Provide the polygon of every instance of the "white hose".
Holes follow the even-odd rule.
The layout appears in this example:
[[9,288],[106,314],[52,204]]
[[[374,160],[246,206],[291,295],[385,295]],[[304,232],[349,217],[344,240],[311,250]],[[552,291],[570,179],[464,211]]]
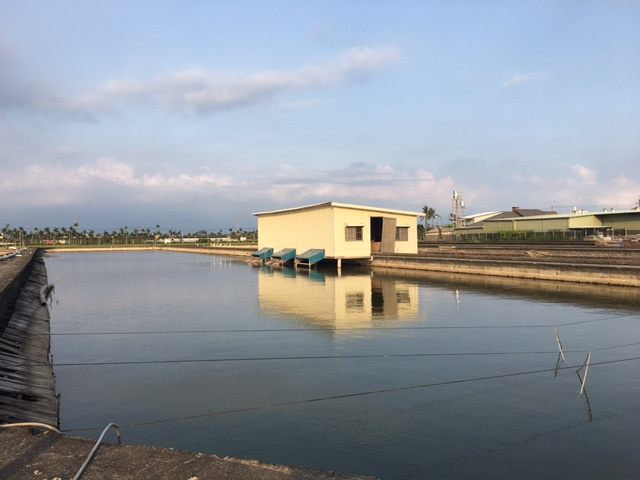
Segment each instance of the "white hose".
[[23,423],[18,423],[4,424],[0,425],[0,428],[26,427],[32,427],[45,429],[53,431],[57,433],[62,433],[58,429],[54,427],[47,424],[35,422],[21,422]]

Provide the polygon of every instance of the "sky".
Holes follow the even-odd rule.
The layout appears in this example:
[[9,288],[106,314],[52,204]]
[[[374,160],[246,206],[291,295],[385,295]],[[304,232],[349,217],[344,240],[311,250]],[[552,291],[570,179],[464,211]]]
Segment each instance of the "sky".
[[257,228],[254,213],[331,201],[420,212],[427,205],[448,221],[454,189],[463,196],[466,215],[522,207],[569,212],[572,207],[594,211],[637,207],[640,189],[640,5],[638,0],[501,0],[370,0],[98,1],[0,0],[0,224],[28,229],[78,224],[78,230],[112,231],[121,227],[189,231]]

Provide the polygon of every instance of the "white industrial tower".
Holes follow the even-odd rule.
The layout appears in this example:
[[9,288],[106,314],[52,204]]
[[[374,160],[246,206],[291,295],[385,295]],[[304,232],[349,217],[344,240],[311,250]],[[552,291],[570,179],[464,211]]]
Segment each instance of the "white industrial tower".
[[462,193],[463,192],[453,191],[451,220],[455,228],[459,228],[464,226],[464,210],[465,206],[463,198]]

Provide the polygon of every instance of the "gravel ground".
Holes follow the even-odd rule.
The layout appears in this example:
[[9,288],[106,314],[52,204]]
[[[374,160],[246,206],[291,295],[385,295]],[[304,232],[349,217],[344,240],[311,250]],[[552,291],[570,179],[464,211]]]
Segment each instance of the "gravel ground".
[[[82,476],[82,480],[242,480],[374,480],[373,477],[366,477],[284,466],[263,464],[257,461],[226,458],[159,448],[133,445],[102,444]],[[0,430],[0,478],[4,480],[71,480],[80,469],[95,444],[92,440],[67,436],[53,432],[35,430],[19,427]],[[115,440],[114,432],[107,432],[105,439]]]

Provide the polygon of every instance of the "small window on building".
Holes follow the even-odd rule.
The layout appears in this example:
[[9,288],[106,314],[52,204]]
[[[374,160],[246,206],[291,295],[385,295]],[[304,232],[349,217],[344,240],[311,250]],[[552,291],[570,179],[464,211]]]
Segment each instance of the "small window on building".
[[409,227],[407,226],[397,226],[396,229],[395,240],[398,241],[408,241],[409,239]]
[[364,293],[360,292],[361,293],[346,293],[346,309],[349,311],[364,311]]
[[397,304],[409,304],[411,303],[411,299],[410,295],[408,291],[397,291],[396,294],[396,300]]
[[363,226],[347,226],[345,232],[345,241],[363,241]]

